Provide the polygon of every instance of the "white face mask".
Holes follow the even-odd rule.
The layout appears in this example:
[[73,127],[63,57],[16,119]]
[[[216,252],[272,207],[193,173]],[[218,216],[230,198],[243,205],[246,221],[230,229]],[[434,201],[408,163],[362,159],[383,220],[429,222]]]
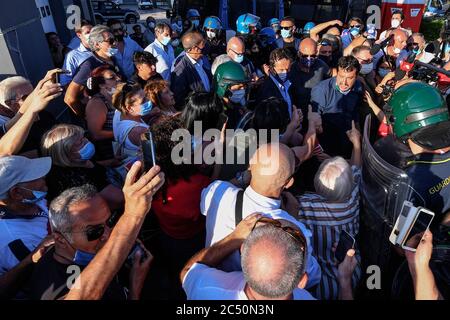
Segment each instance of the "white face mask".
[[396,47],[395,46],[393,50],[395,54],[399,54],[401,51],[402,50]]
[[366,75],[370,73],[371,71],[372,73],[373,67],[373,63],[368,63],[370,64],[363,64],[362,63],[360,72],[362,75]]
[[216,37],[216,33],[211,31],[207,31],[207,37],[211,39],[215,38]]
[[391,27],[394,28],[398,28],[400,25],[400,21],[398,19],[395,19],[391,20]]
[[106,91],[108,95],[109,94],[111,96],[113,96],[116,91],[116,89],[117,88],[113,87],[111,89]]
[[89,40],[89,38],[90,34],[84,34],[83,36],[85,41],[88,42]]

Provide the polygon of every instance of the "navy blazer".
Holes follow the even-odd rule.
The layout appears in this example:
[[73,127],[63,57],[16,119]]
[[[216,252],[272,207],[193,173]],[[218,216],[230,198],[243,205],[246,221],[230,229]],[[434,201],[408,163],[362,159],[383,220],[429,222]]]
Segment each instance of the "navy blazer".
[[[174,68],[171,74],[171,90],[174,94],[177,109],[181,110],[184,108],[186,97],[192,92],[202,92],[206,91],[202,81],[195,67],[189,59],[187,55],[183,55],[183,56],[176,60],[174,64]],[[211,89],[212,91],[212,78],[211,71],[205,63],[203,63],[203,67],[209,79]]]

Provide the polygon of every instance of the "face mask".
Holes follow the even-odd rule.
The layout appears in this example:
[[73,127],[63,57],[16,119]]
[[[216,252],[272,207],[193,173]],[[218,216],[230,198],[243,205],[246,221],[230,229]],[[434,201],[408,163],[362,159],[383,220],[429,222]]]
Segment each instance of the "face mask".
[[309,57],[307,58],[303,58],[303,56],[300,60],[301,64],[302,64],[307,67],[309,68],[313,65],[316,60],[317,59]]
[[90,253],[79,250],[76,250],[73,260],[75,263],[76,264],[82,266],[86,266],[94,259],[95,255],[95,254]]
[[412,48],[412,52],[417,55],[419,55],[422,51],[419,46],[415,46],[413,47]]
[[207,37],[211,39],[215,38],[216,37],[216,33],[215,32],[207,31]]
[[146,103],[142,104],[140,110],[139,115],[142,116],[148,115],[151,111],[153,106],[151,102],[152,101],[147,101]]
[[401,49],[394,47],[393,51],[394,51],[395,54],[399,54],[401,51]]
[[116,41],[121,42],[123,41],[124,37],[123,33],[122,35],[115,35],[115,37]]
[[346,95],[351,91],[351,88],[345,91],[343,91],[338,87],[340,86],[336,85],[336,88],[341,94]]
[[169,37],[163,37],[163,40],[162,38],[161,43],[165,46],[167,46],[171,40],[171,38]]
[[288,75],[287,72],[281,72],[283,73],[279,73],[277,74],[280,80],[284,83],[286,80]]
[[398,28],[400,25],[400,21],[396,19],[392,19],[394,20],[391,20],[391,27],[394,28]]
[[155,27],[155,23],[154,22],[150,22],[148,25],[148,26],[150,29],[154,29]]
[[89,40],[89,38],[90,34],[87,34],[83,35],[83,36],[86,42],[90,41]]
[[283,38],[287,38],[291,37],[291,31],[289,30],[282,29],[281,31],[281,35]]
[[172,41],[171,44],[173,47],[178,47],[179,45],[179,39],[176,39]]
[[236,104],[246,105],[245,104],[246,89],[241,89],[239,90],[232,91],[231,90],[232,94],[229,99],[230,99],[230,101]]
[[384,78],[390,71],[390,69],[381,68],[378,70],[378,74],[382,77]]
[[95,147],[91,142],[87,142],[79,151],[79,152],[81,160],[89,160],[94,156],[95,152]]
[[200,21],[198,20],[191,20],[193,25],[196,27],[198,27],[200,23]]
[[236,62],[240,64],[242,63],[244,59],[244,55],[238,55],[236,54],[234,59],[232,59]]
[[352,29],[351,27],[350,32],[353,37],[355,37],[360,33],[360,29],[355,27],[353,28]]
[[120,51],[116,48],[109,48],[107,54],[110,57],[112,57],[118,54],[119,52]]
[[366,75],[370,73],[371,71],[372,73],[373,67],[373,63],[368,63],[370,64],[362,64],[361,67],[360,73],[364,75]]
[[111,96],[114,95],[115,91],[116,93],[116,87],[112,87],[111,89],[107,91],[107,94]]
[[32,193],[35,198],[33,199],[23,199],[22,202],[26,204],[36,204],[41,201],[44,200],[47,194],[47,192],[31,190],[26,188],[21,187],[24,189],[32,192]]

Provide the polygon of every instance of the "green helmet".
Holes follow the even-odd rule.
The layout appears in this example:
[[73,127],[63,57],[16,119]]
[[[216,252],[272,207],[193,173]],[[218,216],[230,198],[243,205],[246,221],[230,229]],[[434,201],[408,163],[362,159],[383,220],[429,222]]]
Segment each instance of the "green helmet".
[[243,68],[241,65],[233,61],[229,61],[220,65],[216,70],[214,76],[214,85],[215,91],[218,96],[222,98],[226,95],[227,90],[232,86],[238,84],[246,83],[249,81]]
[[437,89],[429,85],[422,82],[414,82],[402,86],[394,92],[387,104],[386,114],[393,127],[394,135],[405,141],[409,135],[414,133],[421,129],[444,122],[449,121],[449,112],[445,100]]

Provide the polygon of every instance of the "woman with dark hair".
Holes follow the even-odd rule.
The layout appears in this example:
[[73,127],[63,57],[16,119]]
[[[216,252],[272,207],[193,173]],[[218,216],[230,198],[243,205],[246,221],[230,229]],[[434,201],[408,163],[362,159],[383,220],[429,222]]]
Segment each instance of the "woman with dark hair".
[[156,161],[165,175],[166,183],[154,197],[152,203],[152,210],[156,217],[161,230],[156,241],[157,249],[153,251],[157,260],[164,264],[170,280],[169,298],[181,299],[185,297],[179,281],[179,274],[187,260],[204,247],[205,239],[205,218],[200,212],[199,204],[202,190],[209,185],[211,179],[198,171],[195,165],[189,164],[175,164],[171,157],[172,151],[180,142],[172,140],[172,134],[175,130],[184,128],[181,118],[175,117],[156,124],[151,128],[156,151]]
[[114,137],[113,132],[113,120],[115,109],[112,104],[112,96],[115,92],[117,84],[120,79],[114,71],[112,67],[108,65],[103,65],[93,70],[87,83],[88,87],[88,92],[91,97],[86,107],[86,121],[90,137],[96,148],[96,160],[104,160],[114,158],[112,147],[112,142]]

